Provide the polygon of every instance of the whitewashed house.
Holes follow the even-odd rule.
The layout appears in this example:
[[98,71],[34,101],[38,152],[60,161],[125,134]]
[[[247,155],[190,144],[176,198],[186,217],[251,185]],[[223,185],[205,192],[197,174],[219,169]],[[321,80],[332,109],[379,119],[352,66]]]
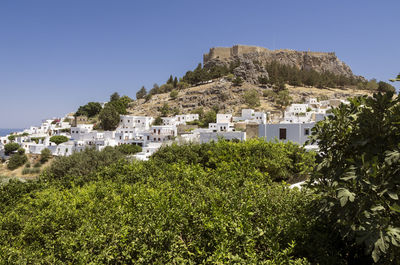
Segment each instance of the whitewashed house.
[[135,128],[143,130],[148,130],[155,119],[153,117],[139,116],[124,115],[120,115],[120,122],[118,128],[125,129],[133,129]]
[[309,123],[290,123],[268,124],[259,124],[259,137],[266,139],[268,141],[278,140],[284,142],[291,141],[302,145],[306,142],[311,134],[311,130],[315,125],[314,121]]
[[152,126],[150,129],[150,133],[148,136],[148,140],[152,142],[163,142],[167,141],[172,140],[177,136],[177,130],[176,126],[166,126],[160,125],[162,126]]
[[172,126],[176,126],[177,124],[177,118],[175,117],[164,117],[160,118],[162,119],[162,125],[168,126],[166,125]]
[[197,114],[186,114],[182,115],[175,115],[176,123],[175,125],[184,124],[186,124],[186,122],[190,122],[192,121],[199,120],[199,115]]
[[263,112],[256,112],[252,109],[242,109],[241,116],[239,117],[233,117],[233,121],[236,122],[255,123],[261,124],[265,124],[267,121],[267,114]]

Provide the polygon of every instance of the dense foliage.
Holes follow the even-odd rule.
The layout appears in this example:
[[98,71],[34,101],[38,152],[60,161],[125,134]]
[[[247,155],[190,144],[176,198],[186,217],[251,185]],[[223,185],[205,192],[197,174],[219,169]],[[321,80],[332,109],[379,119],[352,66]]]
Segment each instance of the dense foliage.
[[257,91],[258,90],[253,89],[245,92],[243,97],[246,105],[251,108],[254,108],[259,106],[260,104],[260,97]]
[[126,109],[128,108],[129,104],[132,101],[128,96],[124,96],[120,97],[118,93],[114,92],[110,97],[110,100],[99,113],[100,127],[104,130],[114,130],[118,127],[120,115],[124,115],[128,113]]
[[107,147],[104,150],[99,152],[92,148],[87,148],[81,152],[77,152],[68,157],[56,157],[41,178],[47,181],[56,181],[68,186],[73,182],[82,184],[83,183],[93,179],[96,171],[105,166],[110,165],[120,159],[123,159],[125,155],[115,148]]
[[243,143],[220,142],[203,145],[196,144],[165,147],[147,162],[128,162],[124,160],[115,161],[120,157],[113,147],[101,152],[89,150],[66,157],[56,158],[54,163],[38,182],[18,183],[13,182],[0,188],[0,263],[6,262],[14,264],[30,263],[123,264],[229,263],[252,264],[308,264],[308,261],[335,264],[343,261],[341,254],[328,239],[336,238],[309,213],[310,204],[315,197],[306,191],[291,190],[281,184],[274,184],[271,180],[292,179],[288,174],[307,175],[313,165],[313,156],[294,144],[270,143],[259,140],[254,140]]
[[314,164],[314,153],[310,152],[306,152],[299,146],[293,143],[267,142],[260,140],[247,140],[246,144],[240,143],[220,141],[216,143],[214,142],[203,144],[191,144],[183,145],[173,144],[170,146],[162,148],[150,158],[157,163],[168,163],[181,162],[187,164],[199,164],[204,167],[212,169],[228,166],[236,167],[237,169],[254,173],[259,172],[269,179],[276,181],[283,181],[291,182],[304,179],[313,168]]
[[333,110],[334,115],[319,123],[313,130],[313,140],[318,142],[320,149],[319,165],[310,183],[322,196],[319,206],[322,216],[333,222],[335,228],[347,241],[355,238],[360,247],[370,254],[375,262],[379,261],[384,264],[399,264],[400,250],[400,204],[399,200],[400,180],[400,102],[399,97],[393,99],[393,93],[389,92],[385,94],[375,94],[373,98],[361,97],[352,99],[349,105],[342,104],[339,108]]
[[206,112],[203,111],[205,110],[201,107],[196,109],[191,112],[193,114],[198,114],[199,116],[199,120],[195,120],[190,122],[186,122],[186,124],[191,125],[197,125],[200,127],[204,128],[208,128],[210,122],[211,123],[215,123],[216,121],[217,110],[212,109]]
[[18,150],[20,147],[21,146],[17,143],[9,143],[5,145],[4,144],[4,149],[5,155],[9,155],[14,152]]
[[49,160],[52,154],[50,150],[47,148],[43,149],[41,152],[40,159],[40,163],[44,164],[45,163]]
[[147,93],[146,89],[143,85],[140,90],[136,93],[136,99],[141,99],[145,97]]
[[54,135],[56,136],[52,136],[50,139],[50,142],[52,142],[56,144],[57,145],[61,144],[62,143],[66,142],[70,139],[68,137],[61,135]]
[[95,116],[100,113],[100,112],[102,108],[100,103],[96,102],[90,102],[85,105],[81,106],[80,106],[76,113],[75,112],[74,116],[86,116],[90,118]]
[[137,153],[142,151],[142,149],[139,145],[129,144],[121,144],[123,145],[116,146],[115,149],[120,152],[126,155],[129,155]]
[[235,63],[231,63],[229,67],[227,66],[220,66],[216,65],[211,67],[205,68],[202,67],[201,63],[199,63],[197,67],[192,71],[188,71],[182,78],[183,81],[187,83],[192,85],[196,85],[199,83],[213,79],[217,78],[222,77],[231,73],[233,73],[233,69],[234,69],[239,66],[240,62],[233,62]]
[[8,162],[7,167],[10,170],[14,170],[20,167],[25,164],[28,160],[26,155],[23,153],[16,153],[11,156]]

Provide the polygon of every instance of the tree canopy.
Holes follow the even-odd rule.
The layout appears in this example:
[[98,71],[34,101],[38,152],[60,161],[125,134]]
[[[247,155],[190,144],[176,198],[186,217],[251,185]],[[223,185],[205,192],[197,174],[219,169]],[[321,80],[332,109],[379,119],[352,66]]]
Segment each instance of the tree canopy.
[[383,264],[394,264],[400,255],[400,212],[399,199],[400,181],[399,177],[400,169],[400,97],[393,98],[393,92],[389,91],[385,94],[376,94],[372,97],[360,97],[351,99],[349,105],[343,104],[332,111],[333,115],[318,123],[313,129],[313,142],[318,142],[320,149],[319,165],[310,181],[310,186],[320,193],[323,199],[318,202],[321,214],[333,223],[334,227],[346,240],[355,239],[361,249],[365,246],[364,250],[370,254],[375,262],[379,261]]
[[54,142],[57,146],[58,145],[62,143],[66,142],[70,139],[68,137],[61,135],[54,135],[56,136],[52,136],[50,139],[50,142]]

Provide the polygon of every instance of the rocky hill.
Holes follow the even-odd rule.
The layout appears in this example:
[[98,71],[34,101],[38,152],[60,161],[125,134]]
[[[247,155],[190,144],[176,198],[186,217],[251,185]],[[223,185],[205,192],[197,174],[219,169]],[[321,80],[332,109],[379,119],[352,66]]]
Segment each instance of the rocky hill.
[[238,61],[239,67],[234,69],[234,74],[244,79],[248,82],[253,84],[257,83],[258,78],[260,75],[268,77],[268,73],[264,68],[265,64],[274,61],[287,65],[296,67],[302,70],[314,70],[318,72],[330,72],[336,75],[342,75],[348,77],[354,77],[350,67],[336,57],[335,52],[313,52],[289,50],[285,49],[279,50],[270,50],[266,48],[254,46],[236,45],[232,47],[221,47],[211,48],[209,52],[203,55],[204,68],[210,68],[216,65],[219,66],[227,66]]
[[[239,86],[235,86],[230,82],[222,78],[211,83],[185,89],[180,91],[176,99],[172,99],[168,93],[153,95],[151,99],[147,101],[144,99],[136,100],[132,102],[128,111],[133,115],[151,115],[155,117],[162,115],[160,110],[166,103],[171,110],[178,110],[180,114],[188,113],[200,107],[206,110],[217,107],[222,113],[234,113],[239,114],[242,108],[249,108],[244,96],[247,91],[257,91],[260,101],[260,105],[254,108],[257,110],[268,111],[280,115],[282,109],[275,102],[271,96],[264,96],[266,91],[272,91],[270,88],[262,87],[246,82]],[[328,99],[335,98],[344,99],[359,95],[371,94],[368,91],[349,88],[336,88],[322,89],[311,87],[297,87],[287,86],[290,95],[292,99],[291,102],[300,103],[311,97],[322,99]]]
[[[174,99],[170,97],[170,93],[153,93],[150,99],[139,99],[130,104],[129,113],[135,115],[151,115],[156,117],[161,115],[160,109],[167,104],[172,113],[188,113],[198,108],[202,108],[206,111],[213,108],[226,113],[237,113],[243,108],[253,107],[258,110],[268,111],[274,113],[281,113],[282,105],[278,104],[276,98],[278,94],[275,90],[275,85],[260,85],[259,76],[268,78],[269,74],[265,67],[267,63],[275,62],[306,71],[313,70],[319,73],[329,72],[336,76],[351,78],[365,82],[362,77],[354,76],[349,66],[338,59],[334,53],[310,52],[287,50],[270,50],[266,48],[251,46],[236,45],[229,48],[211,48],[209,53],[203,55],[203,63],[205,71],[215,69],[219,67],[231,69],[231,74],[244,80],[243,84],[237,86],[233,84],[232,79],[225,76],[215,78],[202,84],[179,90],[178,96]],[[371,91],[356,89],[356,85],[343,85],[338,88],[319,88],[302,86],[292,86],[285,84],[291,98],[289,102],[300,103],[310,97],[325,99],[335,98],[344,99],[357,95],[370,94]],[[256,91],[261,102],[255,107],[249,105],[245,98],[246,91]]]

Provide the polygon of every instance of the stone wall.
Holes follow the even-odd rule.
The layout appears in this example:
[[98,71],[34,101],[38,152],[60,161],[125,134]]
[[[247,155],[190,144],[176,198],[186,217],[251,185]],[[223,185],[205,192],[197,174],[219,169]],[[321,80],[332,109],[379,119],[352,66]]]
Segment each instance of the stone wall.
[[211,48],[209,53],[203,55],[203,63],[205,68],[224,65],[228,66],[235,61],[240,63],[239,69],[234,70],[234,74],[242,78],[251,83],[256,83],[258,78],[260,75],[268,77],[268,75],[263,68],[264,64],[274,61],[287,65],[296,67],[305,70],[314,70],[318,72],[322,72],[327,71],[337,75],[353,76],[353,74],[349,66],[348,66],[337,58],[334,52],[295,51],[286,49],[275,50],[254,46],[236,45],[232,47],[217,47]]

